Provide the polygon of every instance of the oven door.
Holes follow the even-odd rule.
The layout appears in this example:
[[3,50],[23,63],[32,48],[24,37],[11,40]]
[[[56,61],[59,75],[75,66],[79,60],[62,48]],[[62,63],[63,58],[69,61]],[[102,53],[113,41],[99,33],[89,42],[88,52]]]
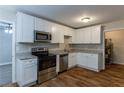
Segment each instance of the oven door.
[[35,37],[34,35],[35,41],[50,41],[51,39],[51,34],[47,32],[35,31]]
[[56,65],[56,56],[51,56],[53,57],[45,57],[39,58],[39,60],[38,64],[39,62],[38,67],[39,72],[40,71],[53,67],[57,66]]

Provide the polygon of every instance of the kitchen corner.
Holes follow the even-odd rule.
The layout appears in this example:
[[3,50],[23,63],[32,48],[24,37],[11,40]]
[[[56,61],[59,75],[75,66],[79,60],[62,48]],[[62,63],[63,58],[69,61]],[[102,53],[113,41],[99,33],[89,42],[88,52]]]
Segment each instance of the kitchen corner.
[[[46,81],[56,77],[60,73],[65,72],[71,68],[76,66],[95,71],[99,72],[101,69],[102,65],[100,60],[102,60],[102,50],[101,29],[101,25],[94,26],[90,27],[86,27],[89,29],[81,28],[80,30],[71,28],[63,25],[59,24],[40,18],[27,14],[21,12],[17,12],[17,16],[16,14],[17,19],[16,40],[16,47],[15,45],[16,51],[16,63],[15,61],[16,67],[16,76],[15,74],[16,81],[19,86],[30,86],[36,84],[40,84]],[[89,33],[85,33],[85,37],[80,36],[80,34],[84,34],[84,32],[88,32]],[[98,33],[96,34],[92,33],[92,30]],[[93,62],[91,61],[94,60]]]
[[[32,6],[24,5],[25,6],[19,5],[6,6],[0,6],[1,11],[0,12],[0,43],[1,41],[0,50],[0,86],[11,86],[11,83],[13,86],[26,87],[31,86],[35,87],[39,87],[43,86],[48,87],[52,87],[57,86],[62,87],[70,87],[74,86],[79,87],[79,86],[83,87],[106,86],[124,86],[124,56],[124,46],[123,42],[124,36],[124,14],[123,10],[124,6],[96,6],[84,5],[76,6],[72,5],[68,6],[62,5],[63,6],[57,5],[52,6],[48,5],[44,6],[40,5],[30,5]],[[87,16],[84,15],[88,12]]]

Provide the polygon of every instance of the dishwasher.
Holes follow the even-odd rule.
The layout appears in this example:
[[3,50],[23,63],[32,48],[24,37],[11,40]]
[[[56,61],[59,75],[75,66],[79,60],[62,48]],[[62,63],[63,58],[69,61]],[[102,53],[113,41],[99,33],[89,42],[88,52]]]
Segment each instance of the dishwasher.
[[62,54],[60,55],[59,64],[59,72],[62,72],[67,70],[68,68],[68,54]]

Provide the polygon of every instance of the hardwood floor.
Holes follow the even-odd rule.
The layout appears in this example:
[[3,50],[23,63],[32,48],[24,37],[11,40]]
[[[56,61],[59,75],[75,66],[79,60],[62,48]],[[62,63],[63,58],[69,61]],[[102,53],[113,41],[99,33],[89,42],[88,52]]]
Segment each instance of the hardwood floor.
[[99,72],[95,72],[81,68],[77,67],[78,68],[74,68],[68,71],[58,75],[57,77],[53,79],[39,85],[34,86],[37,87],[124,87],[124,65],[118,65],[112,64],[114,65],[107,66],[106,70]]

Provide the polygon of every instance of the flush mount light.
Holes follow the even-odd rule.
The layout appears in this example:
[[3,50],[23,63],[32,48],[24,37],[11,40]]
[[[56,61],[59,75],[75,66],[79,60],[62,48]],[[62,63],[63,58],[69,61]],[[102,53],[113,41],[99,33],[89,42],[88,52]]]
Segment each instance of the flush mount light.
[[88,17],[84,17],[86,18],[82,18],[81,21],[85,23],[89,22],[90,20],[90,18]]

